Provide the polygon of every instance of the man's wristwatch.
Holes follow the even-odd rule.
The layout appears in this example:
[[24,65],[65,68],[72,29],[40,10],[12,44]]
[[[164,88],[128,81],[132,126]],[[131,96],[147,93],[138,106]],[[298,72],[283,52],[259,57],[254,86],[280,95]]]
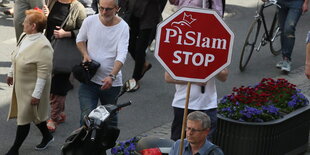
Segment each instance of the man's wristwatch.
[[111,74],[107,75],[112,78],[112,82],[113,81],[116,79],[116,75]]

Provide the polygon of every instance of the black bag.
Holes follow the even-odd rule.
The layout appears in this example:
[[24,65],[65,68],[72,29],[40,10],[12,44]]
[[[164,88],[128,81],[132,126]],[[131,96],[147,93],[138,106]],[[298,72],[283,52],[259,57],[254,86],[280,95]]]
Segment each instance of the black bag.
[[74,38],[54,38],[51,43],[54,50],[53,61],[53,73],[71,73],[73,67],[81,62],[82,58],[81,54],[76,45],[76,42]]
[[[54,50],[53,59],[53,73],[71,73],[72,71],[73,66],[74,66],[80,63],[82,59],[82,56],[76,45],[75,37],[56,38],[53,36],[52,35],[51,44]],[[60,27],[63,28],[66,23],[68,20],[69,16],[67,14],[67,16],[63,22],[62,23]],[[73,7],[72,9],[69,10],[73,10]]]
[[100,66],[100,63],[99,63],[94,60],[90,61],[92,62],[82,62],[78,65],[76,65],[74,66],[72,71],[75,78],[82,83],[86,83],[90,82],[91,78],[94,76],[97,71],[97,70]]

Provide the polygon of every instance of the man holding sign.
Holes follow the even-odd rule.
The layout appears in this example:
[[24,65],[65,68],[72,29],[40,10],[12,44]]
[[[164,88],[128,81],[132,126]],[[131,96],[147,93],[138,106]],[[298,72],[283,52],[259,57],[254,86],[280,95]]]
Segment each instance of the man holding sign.
[[[189,100],[188,113],[195,111],[201,111],[209,115],[211,119],[211,129],[208,136],[208,140],[212,141],[212,138],[215,132],[217,119],[217,94],[215,82],[215,78],[211,78],[208,82],[204,83],[192,83],[190,97],[189,95]],[[171,132],[171,139],[175,141],[180,139],[181,135],[182,127],[183,115],[185,106],[187,82],[185,81],[181,81],[173,79],[166,71],[165,76],[166,82],[176,84],[176,90],[172,104],[174,112],[174,118],[172,123]],[[224,69],[216,75],[216,79],[222,82],[226,81],[228,74],[228,69]]]
[[[207,136],[210,130],[210,119],[207,114],[206,114],[202,112],[196,111],[191,113],[190,113],[187,118],[186,137],[184,145],[185,146],[181,153],[184,155],[193,155],[197,154],[204,155],[224,155],[223,151],[217,146],[207,140]],[[170,155],[179,155],[180,153],[179,154],[180,148],[179,150],[181,140],[177,140],[179,141],[176,141],[171,150],[169,154]]]

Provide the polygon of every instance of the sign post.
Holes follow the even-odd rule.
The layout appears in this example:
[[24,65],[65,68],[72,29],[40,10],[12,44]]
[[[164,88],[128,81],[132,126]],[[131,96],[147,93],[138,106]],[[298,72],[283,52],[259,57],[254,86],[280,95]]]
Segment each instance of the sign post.
[[180,148],[183,149],[183,144],[186,121],[189,101],[191,82],[200,82],[204,83],[216,75],[230,64],[233,46],[234,34],[215,11],[204,9],[183,7],[169,17],[158,25],[156,36],[155,55],[156,58],[171,76],[174,79],[188,82],[186,99],[183,122]]

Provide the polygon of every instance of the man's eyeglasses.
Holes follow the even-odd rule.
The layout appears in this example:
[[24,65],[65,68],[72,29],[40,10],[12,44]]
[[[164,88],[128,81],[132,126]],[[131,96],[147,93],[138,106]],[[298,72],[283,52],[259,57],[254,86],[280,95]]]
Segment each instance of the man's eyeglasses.
[[196,129],[188,127],[186,127],[185,130],[187,131],[191,131],[195,133],[196,132],[201,132],[207,130],[205,129]]
[[100,11],[106,10],[104,11],[108,12],[114,9],[116,7],[112,8],[106,8],[99,6],[98,7]]

